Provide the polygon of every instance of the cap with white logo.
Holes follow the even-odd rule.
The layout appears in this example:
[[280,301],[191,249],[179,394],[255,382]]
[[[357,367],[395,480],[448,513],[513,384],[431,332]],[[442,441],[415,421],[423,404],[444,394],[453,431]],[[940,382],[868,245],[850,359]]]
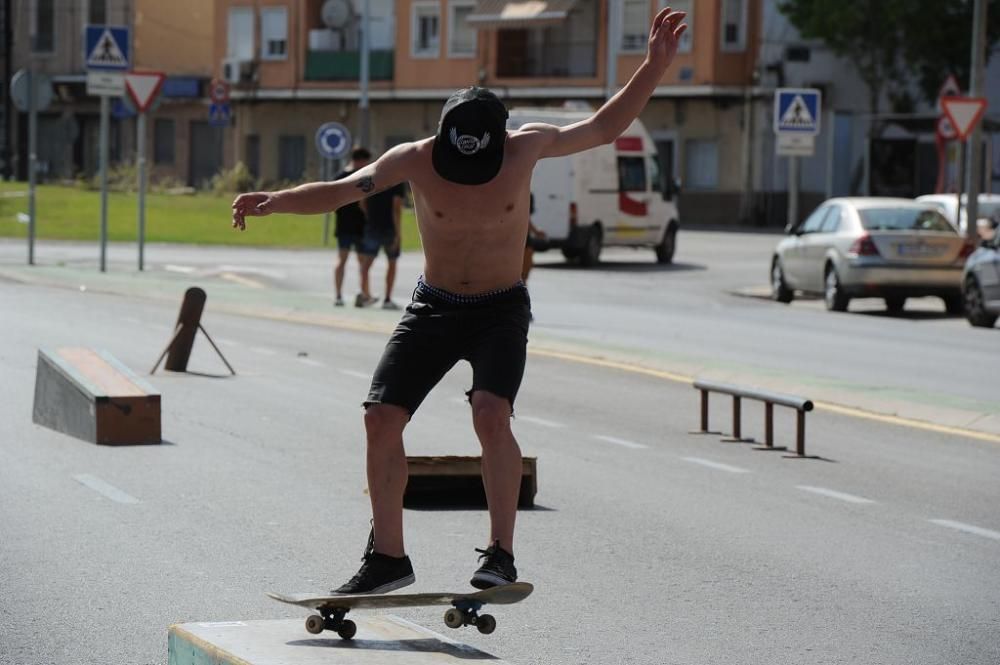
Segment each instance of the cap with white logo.
[[502,165],[506,135],[507,110],[497,96],[486,88],[472,87],[455,92],[444,105],[432,153],[432,160],[435,171],[444,179],[460,184],[471,185],[484,184],[496,176]]

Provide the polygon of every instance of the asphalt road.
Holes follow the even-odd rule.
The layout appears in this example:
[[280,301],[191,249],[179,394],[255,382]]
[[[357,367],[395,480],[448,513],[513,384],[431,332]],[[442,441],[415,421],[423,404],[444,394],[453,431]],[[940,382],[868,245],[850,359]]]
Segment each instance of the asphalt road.
[[[823,663],[994,664],[1000,661],[1000,442],[821,410],[809,415],[809,452],[823,459],[800,460],[688,433],[696,425],[696,393],[684,383],[630,369],[628,363],[588,363],[588,351],[686,372],[702,363],[722,375],[753,372],[760,383],[784,374],[777,361],[794,352],[804,366],[805,353],[780,347],[813,331],[826,346],[840,337],[863,340],[798,375],[844,375],[851,386],[918,386],[924,371],[945,374],[946,362],[978,358],[978,367],[955,366],[959,378],[994,389],[997,331],[978,331],[926,309],[901,318],[828,314],[809,301],[785,307],[728,293],[752,286],[753,262],[715,236],[688,235],[704,241],[705,262],[679,255],[680,267],[661,271],[630,254],[600,272],[542,266],[531,280],[538,322],[514,426],[525,453],[539,457],[538,508],[520,513],[516,555],[521,577],[538,588],[522,605],[497,610],[499,630],[488,638],[468,630],[449,634],[514,663]],[[346,310],[335,321],[311,310],[329,299],[319,282],[329,271],[318,253],[223,251],[156,247],[154,274],[93,276],[89,256],[28,271],[32,280],[63,284],[58,288],[0,280],[0,423],[0,663],[164,663],[166,626],[175,622],[299,617],[301,612],[269,601],[263,591],[321,591],[354,573],[368,534],[360,403],[395,313]],[[150,380],[163,394],[165,446],[96,447],[35,426],[30,417],[37,348],[72,345],[106,348],[135,371],[147,371],[169,337],[183,286],[200,282],[210,293],[204,324],[240,374],[231,379],[203,339],[196,343],[191,375],[158,374]],[[422,591],[463,587],[487,533],[482,510],[407,510],[407,543]],[[410,454],[477,454],[463,396],[470,372],[459,366],[431,395],[406,433]],[[904,377],[863,367],[900,346],[933,369],[910,368]],[[955,378],[942,387],[929,381],[920,394],[967,400]],[[396,613],[442,632],[437,608]],[[3,274],[23,279],[10,244],[2,246]],[[759,410],[747,405],[745,431],[760,432]],[[792,417],[779,411],[778,438],[788,444]],[[742,236],[744,247],[765,248],[767,237]],[[242,304],[268,319],[224,313]],[[712,421],[724,424],[728,406],[718,401]],[[69,255],[87,248],[59,245],[44,249]],[[276,319],[302,316],[313,312],[310,326]],[[643,351],[642,340],[667,340],[669,344]],[[760,350],[741,340],[737,331],[756,336]],[[420,267],[408,256],[402,280]],[[571,348],[573,361],[545,349]],[[908,366],[882,357],[882,368]],[[701,320],[703,340],[689,328]]]

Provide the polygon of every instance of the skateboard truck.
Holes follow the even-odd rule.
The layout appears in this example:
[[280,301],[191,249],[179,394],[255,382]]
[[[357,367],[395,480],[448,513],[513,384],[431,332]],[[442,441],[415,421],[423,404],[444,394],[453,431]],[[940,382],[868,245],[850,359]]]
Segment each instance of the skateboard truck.
[[305,624],[306,630],[312,634],[320,634],[325,630],[335,631],[342,639],[350,640],[355,636],[357,629],[355,622],[345,617],[350,608],[336,608],[326,609],[318,609],[321,615],[313,615],[307,618]]
[[496,627],[496,620],[492,615],[488,614],[479,615],[478,612],[482,607],[484,603],[478,601],[464,600],[457,600],[453,602],[454,607],[446,611],[444,615],[444,623],[450,628],[456,629],[468,625],[475,625],[481,634],[487,635],[493,633]]

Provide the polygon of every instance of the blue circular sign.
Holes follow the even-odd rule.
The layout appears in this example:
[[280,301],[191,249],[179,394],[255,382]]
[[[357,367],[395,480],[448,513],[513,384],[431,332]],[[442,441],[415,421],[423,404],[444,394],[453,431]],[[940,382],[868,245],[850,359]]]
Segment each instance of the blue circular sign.
[[339,159],[344,156],[350,151],[352,138],[348,129],[339,123],[333,122],[324,123],[318,130],[315,139],[316,146],[320,155],[328,159]]

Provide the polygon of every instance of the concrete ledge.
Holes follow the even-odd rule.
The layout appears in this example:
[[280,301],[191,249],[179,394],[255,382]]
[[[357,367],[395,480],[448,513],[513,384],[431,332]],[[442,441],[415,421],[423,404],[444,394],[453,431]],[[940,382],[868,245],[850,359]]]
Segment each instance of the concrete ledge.
[[[486,497],[482,479],[482,461],[480,456],[407,456],[408,472],[408,481],[404,496],[404,503],[407,507],[453,505],[486,506]],[[537,490],[537,457],[523,457],[518,508],[532,508]]]
[[505,665],[505,661],[392,615],[352,616],[359,629],[354,639],[345,641],[334,634],[313,636],[305,631],[304,620],[242,621],[173,624],[168,631],[168,665],[322,665],[447,665],[466,661],[487,660],[498,665]]

